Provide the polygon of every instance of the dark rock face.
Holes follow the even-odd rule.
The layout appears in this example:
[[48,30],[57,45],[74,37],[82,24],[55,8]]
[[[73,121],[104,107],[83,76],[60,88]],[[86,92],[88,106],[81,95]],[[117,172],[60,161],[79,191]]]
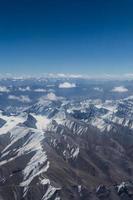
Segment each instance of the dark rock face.
[[6,121],[0,118],[0,129],[6,122]]
[[97,188],[96,193],[97,197],[100,199],[104,198],[108,198],[110,194],[110,190],[105,187],[107,186],[101,185]]
[[117,191],[118,195],[122,198],[126,197],[130,199],[131,198],[133,198],[133,184],[130,180],[130,182],[123,182],[119,185],[117,187]]
[[36,123],[37,121],[36,120],[32,115],[28,114],[27,119],[23,124],[26,126],[30,128],[35,128],[36,130]]

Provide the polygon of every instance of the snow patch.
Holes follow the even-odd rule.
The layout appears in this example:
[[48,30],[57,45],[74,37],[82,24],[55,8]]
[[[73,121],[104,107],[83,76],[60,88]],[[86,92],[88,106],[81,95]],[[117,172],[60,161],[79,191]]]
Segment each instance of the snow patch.
[[52,121],[45,116],[32,114],[33,116],[37,121],[36,125],[37,129],[41,130],[45,130],[50,122]]
[[25,118],[26,117],[20,116],[6,116],[1,114],[3,113],[0,113],[0,118],[1,118],[7,122],[0,128],[0,135],[3,134],[7,133],[8,132],[14,128],[17,124],[22,123],[24,122]]

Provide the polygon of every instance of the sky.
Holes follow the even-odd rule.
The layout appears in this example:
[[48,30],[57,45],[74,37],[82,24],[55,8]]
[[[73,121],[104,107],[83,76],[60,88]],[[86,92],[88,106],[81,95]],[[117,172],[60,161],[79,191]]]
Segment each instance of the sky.
[[133,0],[0,0],[0,73],[39,75],[46,73],[68,73],[96,75],[103,74],[118,74],[133,73]]

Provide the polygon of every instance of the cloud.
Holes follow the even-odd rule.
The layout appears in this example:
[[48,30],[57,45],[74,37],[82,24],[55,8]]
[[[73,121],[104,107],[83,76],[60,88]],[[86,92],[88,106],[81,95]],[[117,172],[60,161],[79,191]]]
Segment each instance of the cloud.
[[98,87],[95,87],[94,90],[101,92],[103,92],[103,89]]
[[47,95],[47,99],[52,100],[50,101],[54,101],[58,100],[58,98],[55,94],[51,92],[52,93],[48,93]]
[[83,78],[83,75],[79,74],[66,74],[61,73],[57,74],[57,77],[64,78]]
[[86,75],[76,74],[70,74],[66,73],[68,74],[60,73],[50,73],[45,75],[48,77],[53,78],[76,78],[74,79],[79,78],[84,78],[85,76]]
[[76,84],[75,83],[63,82],[65,83],[60,83],[59,86],[59,88],[75,88],[76,86]]
[[10,92],[10,91],[7,87],[3,86],[0,86],[0,92]]
[[26,91],[30,91],[31,90],[29,86],[25,87],[26,88],[19,87],[19,91],[25,92]]
[[133,79],[133,73],[127,73],[129,74],[125,74],[124,76],[129,79]]
[[31,101],[29,97],[27,96],[22,95],[20,96],[10,95],[9,94],[8,99],[15,100],[25,103],[30,103]]
[[114,87],[112,90],[112,92],[118,92],[119,93],[128,92],[128,89],[126,87],[122,86],[117,86],[119,87]]
[[50,92],[54,93],[55,91],[56,90],[49,88],[51,89],[46,90],[50,93]]
[[76,78],[74,79],[79,78],[84,78],[84,76],[79,74],[70,74],[69,77],[72,78]]
[[35,88],[34,92],[46,92],[46,89],[40,88],[36,89]]
[[39,103],[41,104],[45,104],[43,103],[49,100],[50,101],[55,101],[65,99],[63,97],[59,97],[54,94],[56,93],[51,92],[49,93],[45,96],[41,96],[39,99]]

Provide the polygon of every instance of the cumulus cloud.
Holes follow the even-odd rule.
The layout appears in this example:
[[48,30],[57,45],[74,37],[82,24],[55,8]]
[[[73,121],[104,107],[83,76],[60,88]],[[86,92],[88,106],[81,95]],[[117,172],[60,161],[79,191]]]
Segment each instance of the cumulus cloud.
[[46,89],[40,88],[36,89],[35,88],[34,92],[46,92]]
[[3,86],[0,86],[0,92],[9,92],[10,91],[7,87]]
[[112,90],[112,92],[118,92],[119,93],[128,92],[128,89],[126,87],[122,86],[117,86],[119,87],[114,87]]
[[63,82],[65,83],[60,83],[59,86],[59,88],[75,88],[76,86],[76,84],[75,83]]
[[45,96],[41,96],[39,99],[39,103],[41,104],[45,104],[43,103],[49,100],[50,101],[55,101],[63,99],[63,97],[60,97],[56,96],[56,94],[52,92],[49,93]]
[[25,103],[30,103],[31,101],[29,97],[27,96],[22,95],[18,96],[13,95],[9,95],[8,98],[8,99],[15,100]]
[[51,92],[52,93],[48,93],[47,95],[47,99],[52,100],[50,101],[54,101],[58,100],[58,98],[55,94]]
[[19,87],[19,91],[25,92],[26,91],[30,91],[31,90],[29,86],[25,87],[26,88]]

